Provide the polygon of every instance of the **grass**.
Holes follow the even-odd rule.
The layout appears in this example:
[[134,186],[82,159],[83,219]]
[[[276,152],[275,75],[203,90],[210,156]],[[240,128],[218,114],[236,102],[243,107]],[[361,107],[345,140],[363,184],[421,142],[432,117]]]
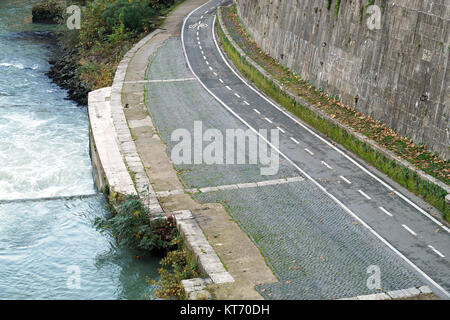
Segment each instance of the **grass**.
[[[233,39],[250,58],[265,69],[272,77],[284,85],[288,90],[327,114],[332,118],[366,136],[388,150],[392,151],[395,155],[408,161],[416,167],[447,184],[450,182],[450,166],[448,160],[442,160],[434,153],[429,152],[424,145],[416,145],[408,138],[399,136],[396,132],[378,121],[365,116],[354,109],[339,102],[335,97],[331,97],[321,90],[317,90],[310,82],[304,80],[297,74],[291,71],[263,52],[246,34],[241,28],[239,19],[232,8],[223,8],[222,12],[225,25]],[[226,37],[222,29],[218,25],[218,34],[225,51],[242,74],[252,81],[255,85],[278,103],[308,124],[354,153],[367,162],[438,209],[446,220],[450,222],[450,208],[445,202],[446,191],[439,186],[422,179],[413,171],[395,161],[388,158],[331,121],[320,116],[315,112],[302,105],[282,90],[271,80],[265,77],[242,57]]]

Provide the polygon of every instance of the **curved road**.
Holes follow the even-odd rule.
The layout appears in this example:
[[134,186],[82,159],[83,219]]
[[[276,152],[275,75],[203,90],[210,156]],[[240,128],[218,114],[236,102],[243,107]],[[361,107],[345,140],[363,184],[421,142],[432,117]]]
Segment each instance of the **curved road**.
[[332,200],[338,204],[380,240],[380,246],[386,246],[402,258],[433,290],[436,294],[443,298],[450,298],[450,230],[425,210],[415,203],[414,197],[409,198],[403,194],[409,194],[406,190],[396,189],[391,186],[392,182],[369,170],[365,164],[349,155],[346,151],[339,148],[267,98],[247,83],[231,66],[220,50],[214,30],[216,7],[230,2],[213,0],[197,9],[186,18],[182,28],[182,40],[187,62],[191,70],[202,86],[226,109],[248,127],[256,132],[262,129],[279,129],[280,135],[279,154],[288,161],[305,177],[310,180]]

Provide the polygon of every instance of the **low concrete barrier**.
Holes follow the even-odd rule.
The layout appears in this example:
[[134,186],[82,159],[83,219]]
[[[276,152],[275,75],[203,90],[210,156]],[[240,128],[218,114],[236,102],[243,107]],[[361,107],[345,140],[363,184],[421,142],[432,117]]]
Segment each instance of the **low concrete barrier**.
[[108,191],[113,197],[119,196],[136,195],[137,193],[130,175],[123,160],[116,138],[117,135],[114,127],[112,121],[110,105],[108,101],[111,93],[111,88],[104,88],[89,93],[88,101],[88,108],[90,127],[90,148],[91,156],[95,173],[95,181],[97,186],[100,191],[104,192]]

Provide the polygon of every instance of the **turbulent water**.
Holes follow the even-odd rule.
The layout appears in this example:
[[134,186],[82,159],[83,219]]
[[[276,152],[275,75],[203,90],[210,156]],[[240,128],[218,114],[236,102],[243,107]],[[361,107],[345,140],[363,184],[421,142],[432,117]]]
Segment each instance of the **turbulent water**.
[[93,225],[94,218],[108,215],[103,196],[98,194],[93,183],[91,162],[89,156],[87,109],[65,99],[67,93],[52,83],[44,73],[49,70],[48,58],[51,48],[41,26],[31,25],[31,6],[35,1],[0,0],[0,299],[140,299],[147,295],[151,296],[151,288],[146,283],[146,277],[155,278],[157,265],[156,259],[149,256],[139,260],[134,258],[138,253],[116,247],[110,235],[99,233]]

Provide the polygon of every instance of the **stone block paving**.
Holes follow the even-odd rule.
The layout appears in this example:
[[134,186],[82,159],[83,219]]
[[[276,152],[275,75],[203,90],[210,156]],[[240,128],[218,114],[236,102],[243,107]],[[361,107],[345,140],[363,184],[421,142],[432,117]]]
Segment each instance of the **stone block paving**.
[[399,258],[388,250],[342,209],[332,202],[309,181],[302,181],[289,184],[242,190],[222,191],[194,195],[195,199],[204,202],[220,202],[227,208],[231,215],[248,233],[258,245],[270,266],[280,281],[279,283],[262,285],[257,288],[266,299],[334,299],[372,294],[381,292],[368,289],[367,280],[371,274],[366,273],[369,266],[375,265],[380,266],[382,292],[420,286],[423,284],[405,265]]

